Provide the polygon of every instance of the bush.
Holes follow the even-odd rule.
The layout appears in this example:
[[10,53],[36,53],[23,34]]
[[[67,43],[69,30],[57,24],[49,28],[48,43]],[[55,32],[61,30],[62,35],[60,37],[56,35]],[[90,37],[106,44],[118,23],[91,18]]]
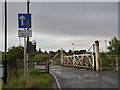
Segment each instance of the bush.
[[35,55],[34,60],[48,60],[50,58],[47,56],[36,56]]

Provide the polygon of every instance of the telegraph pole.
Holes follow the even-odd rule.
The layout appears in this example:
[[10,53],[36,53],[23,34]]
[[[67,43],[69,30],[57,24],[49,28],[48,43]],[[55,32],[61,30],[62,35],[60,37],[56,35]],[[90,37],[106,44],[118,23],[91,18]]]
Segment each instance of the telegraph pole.
[[7,84],[7,53],[6,55],[7,51],[7,4],[6,0],[5,1],[5,45],[4,58],[4,85]]
[[[27,37],[27,55],[28,53],[27,57],[28,65],[27,64],[29,70],[29,37]],[[30,1],[28,0],[27,1],[27,14],[29,14],[29,5]],[[29,28],[26,29],[29,30]]]

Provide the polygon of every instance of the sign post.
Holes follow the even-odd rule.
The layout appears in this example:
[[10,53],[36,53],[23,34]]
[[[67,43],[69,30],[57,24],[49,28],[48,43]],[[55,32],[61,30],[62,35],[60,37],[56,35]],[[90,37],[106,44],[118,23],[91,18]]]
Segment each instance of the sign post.
[[26,81],[26,49],[27,45],[26,41],[26,37],[32,37],[32,30],[26,30],[25,28],[31,28],[31,14],[18,14],[18,26],[19,28],[23,28],[25,29],[23,30],[19,30],[18,33],[18,37],[24,37],[24,78]]
[[[24,37],[24,78],[26,81],[26,37]],[[26,31],[25,29],[24,31]]]
[[18,33],[18,37],[24,37],[24,78],[26,81],[26,49],[27,45],[26,41],[26,37],[32,37],[32,30],[27,30],[23,29],[25,30],[19,30]]

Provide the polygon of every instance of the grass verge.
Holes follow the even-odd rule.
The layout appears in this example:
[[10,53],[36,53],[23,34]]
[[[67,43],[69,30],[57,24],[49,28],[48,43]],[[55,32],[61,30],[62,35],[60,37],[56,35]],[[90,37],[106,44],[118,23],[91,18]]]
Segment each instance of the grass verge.
[[117,72],[117,71],[116,67],[115,69],[111,70],[111,72]]
[[29,71],[26,75],[26,82],[24,79],[24,71],[22,70],[18,70],[18,72],[17,73],[13,71],[12,74],[11,72],[8,78],[8,82],[7,85],[4,86],[3,84],[3,88],[50,88],[51,86],[52,80],[52,76],[50,74],[46,73],[40,73],[40,70],[29,70]]

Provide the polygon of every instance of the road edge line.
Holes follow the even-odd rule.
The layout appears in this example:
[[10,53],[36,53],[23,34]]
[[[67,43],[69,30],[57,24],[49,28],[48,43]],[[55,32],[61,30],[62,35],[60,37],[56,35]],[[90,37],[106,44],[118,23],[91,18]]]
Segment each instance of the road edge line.
[[59,89],[60,90],[61,90],[61,87],[56,76],[51,72],[49,73],[52,74],[54,77],[57,84],[57,86]]

